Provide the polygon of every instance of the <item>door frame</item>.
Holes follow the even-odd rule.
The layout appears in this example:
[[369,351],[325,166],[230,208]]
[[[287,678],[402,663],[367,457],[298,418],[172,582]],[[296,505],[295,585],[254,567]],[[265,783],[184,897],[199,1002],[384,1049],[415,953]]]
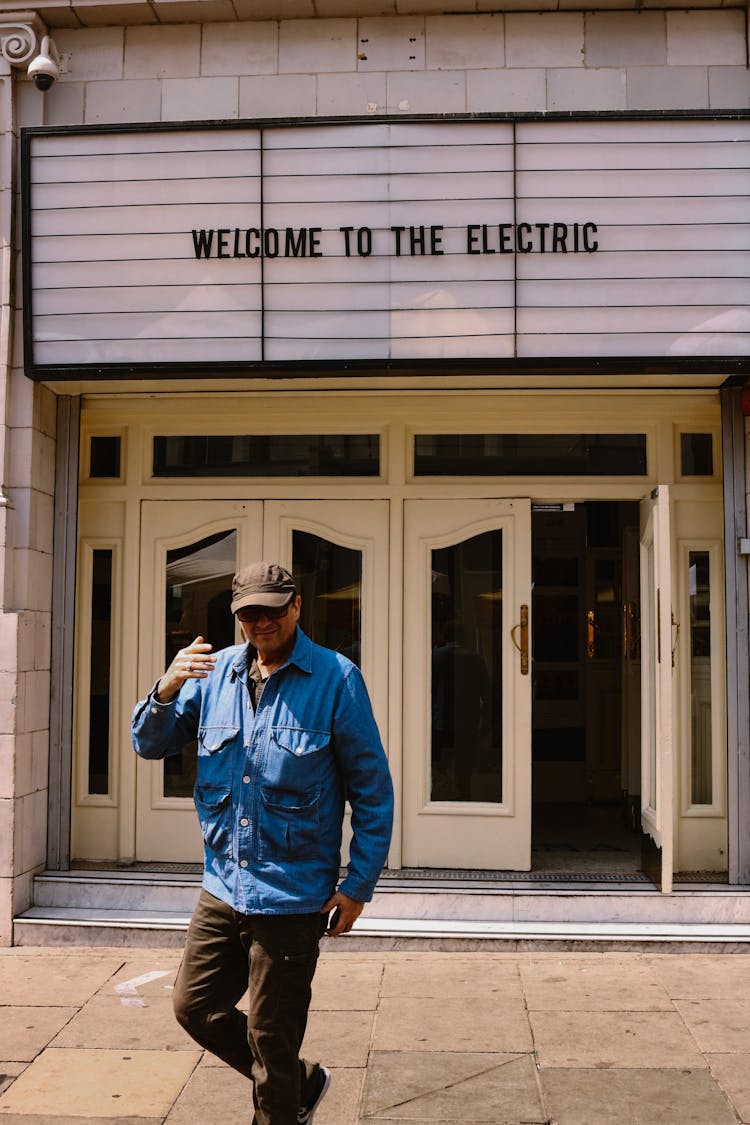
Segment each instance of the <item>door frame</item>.
[[[638,499],[660,479],[672,481],[680,431],[719,430],[718,393],[711,388],[661,390],[621,385],[595,389],[551,387],[519,390],[485,386],[440,385],[427,377],[413,380],[405,390],[364,382],[342,389],[340,380],[301,381],[280,390],[272,383],[234,383],[230,389],[153,386],[148,394],[132,393],[124,383],[111,395],[100,388],[82,404],[78,504],[112,503],[122,506],[123,542],[137,542],[138,504],[147,497],[202,498],[223,495],[245,498],[281,499],[292,490],[301,498],[380,498],[391,500],[389,588],[400,589],[403,578],[400,502],[407,498],[518,496],[520,480],[503,478],[415,478],[409,452],[415,432],[482,433],[496,425],[506,432],[554,432],[583,428],[590,432],[646,432],[649,452],[647,478],[533,478],[523,490],[536,502]],[[378,478],[356,480],[286,479],[154,479],[151,474],[151,441],[154,434],[235,433],[238,417],[252,417],[253,433],[381,433],[382,469]],[[119,679],[120,713],[116,716],[119,800],[124,803],[118,814],[117,854],[125,864],[133,857],[134,827],[126,810],[135,788],[134,754],[128,753],[130,704],[137,698],[137,649],[126,640],[118,657],[126,666]],[[390,707],[387,743],[397,787],[402,769],[400,719],[403,663],[399,647],[392,644],[388,673]],[[88,476],[88,441],[91,435],[122,435],[124,464],[119,479],[95,481]],[[55,566],[60,566],[62,544],[74,533],[74,504],[57,518]],[[131,550],[122,559],[121,582],[125,598],[138,584],[138,556]],[[390,598],[387,612],[391,637],[401,634],[400,607]],[[53,671],[58,693],[63,693],[69,668],[59,657]],[[399,804],[391,858],[394,867],[400,866]],[[62,791],[60,823],[70,825],[69,793]],[[77,462],[76,433],[67,433],[68,463]],[[74,576],[68,572],[65,588],[69,606],[77,596]],[[737,547],[734,526],[727,540],[726,565]],[[722,468],[716,438],[715,483]],[[750,816],[750,775],[746,803],[744,824]],[[748,656],[748,633],[738,637]],[[725,526],[732,513],[724,502]],[[686,482],[675,482],[677,495]],[[53,854],[51,867],[61,865]]]

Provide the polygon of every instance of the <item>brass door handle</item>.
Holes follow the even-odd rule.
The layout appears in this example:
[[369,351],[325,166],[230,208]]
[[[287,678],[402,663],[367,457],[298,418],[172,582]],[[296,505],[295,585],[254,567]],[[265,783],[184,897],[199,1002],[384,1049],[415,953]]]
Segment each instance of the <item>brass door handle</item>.
[[622,603],[622,655],[625,660],[630,656],[630,647],[631,643],[630,634],[630,603]]
[[595,620],[595,612],[591,609],[587,611],[587,659],[592,661],[595,657],[595,636],[597,628]]
[[[514,625],[511,630],[511,638],[514,645],[520,653],[520,670],[522,675],[528,675],[529,671],[528,618],[528,605],[521,605],[520,610],[520,622]],[[520,631],[520,644],[516,637],[516,631]]]

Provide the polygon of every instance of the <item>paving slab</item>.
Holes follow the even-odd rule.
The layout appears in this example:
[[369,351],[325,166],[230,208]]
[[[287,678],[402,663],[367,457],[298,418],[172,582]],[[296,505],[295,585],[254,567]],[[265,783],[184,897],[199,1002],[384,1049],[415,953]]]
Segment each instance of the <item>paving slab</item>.
[[750,1121],[750,1053],[739,1053],[733,1054],[715,1053],[706,1056],[711,1072],[727,1096],[741,1121]]
[[122,1002],[124,998],[105,996],[95,996],[75,1015],[54,1040],[54,1047],[78,1048],[95,1047],[115,1049],[159,1049],[167,1051],[195,1050],[195,1043],[176,1021],[171,997],[145,997],[136,1005]]
[[319,1061],[329,1067],[357,1068],[366,1066],[371,1041],[374,1013],[348,1010],[336,1011],[322,1011],[310,1012],[307,1029],[301,1053],[312,1061]]
[[77,1009],[73,1007],[3,1006],[0,1010],[0,1058],[18,1062],[28,1062],[35,1058],[76,1014]]
[[0,1121],[8,1114],[20,1114],[27,1125],[30,1115],[39,1115],[45,1120],[59,1125],[60,1118],[89,1118],[120,1119],[123,1109],[128,1118],[164,1118],[199,1060],[199,1052],[133,1051],[48,1048],[19,1076],[10,1088],[0,1096]]
[[247,1078],[227,1066],[221,1069],[214,1067],[197,1067],[191,1074],[166,1118],[165,1125],[194,1125],[198,1122],[236,1122],[240,1125],[248,1125],[252,1117],[252,1084]]
[[471,1000],[400,997],[383,997],[379,1005],[373,1040],[374,1049],[384,1051],[481,1051],[491,1046],[494,1051],[520,1053],[531,1051],[533,1047],[527,1013],[523,1003],[494,998],[481,999],[474,996]]
[[[3,1125],[112,1125],[113,1117],[100,1116],[57,1114],[51,1115],[47,1113],[42,1114],[10,1113],[0,1113]],[[161,1125],[163,1119],[162,1115],[152,1116],[124,1116],[120,1115],[115,1118],[117,1125]]]
[[358,1121],[358,1111],[365,1074],[364,1068],[346,1068],[336,1067],[331,1069],[332,1077],[330,1089],[315,1118],[316,1125],[351,1125]]
[[555,962],[523,962],[519,968],[529,1010],[592,1011],[645,1011],[652,1010],[673,1011],[673,1005],[664,987],[646,964],[638,961],[619,962],[599,959]]
[[406,961],[385,964],[381,992],[383,996],[394,996],[445,999],[456,998],[465,1000],[494,997],[501,1003],[509,1000],[522,1001],[521,981],[517,964],[509,961],[498,962],[475,955],[471,961],[466,958],[432,957],[425,959],[415,956]]
[[77,956],[74,961],[75,969],[71,973],[71,964],[67,959],[56,957],[43,957],[37,956],[0,957],[0,996],[3,1004],[30,1006],[70,1005],[79,1006],[84,1003],[114,975],[123,963],[122,955],[104,957],[96,956]]
[[0,1094],[9,1087],[18,1075],[21,1074],[28,1064],[22,1061],[6,1061],[0,1063]]
[[540,1098],[533,1055],[456,1052],[413,1052],[374,1052],[369,1061],[364,1090],[361,1123],[402,1121],[445,1122],[490,1122],[495,1125],[507,1122],[547,1122]]
[[701,1051],[716,1053],[750,1053],[750,999],[723,999],[677,1000],[673,1002],[694,1037]]
[[666,955],[648,957],[648,962],[654,974],[662,983],[672,999],[750,998],[750,958],[746,960],[736,954]]
[[543,1011],[529,1013],[539,1062],[542,1067],[605,1068],[669,1068],[673,1067],[702,1068],[705,1063],[692,1037],[677,1012],[562,1012]]
[[311,1010],[374,1010],[377,1006],[383,972],[382,963],[373,961],[359,962],[346,957],[335,956],[320,960],[313,982]]
[[556,1125],[656,1125],[733,1125],[737,1125],[735,1116],[726,1098],[707,1070],[673,1069],[618,1069],[610,1070],[568,1069],[543,1069],[540,1074],[547,1112]]

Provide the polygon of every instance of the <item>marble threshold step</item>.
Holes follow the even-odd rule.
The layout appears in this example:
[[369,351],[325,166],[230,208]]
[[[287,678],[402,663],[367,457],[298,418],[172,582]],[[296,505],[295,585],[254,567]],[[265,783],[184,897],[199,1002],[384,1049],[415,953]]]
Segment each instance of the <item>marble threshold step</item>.
[[[650,884],[531,882],[499,879],[411,878],[406,874],[384,878],[352,935],[329,946],[347,950],[370,948],[508,948],[569,944],[576,948],[675,946],[742,949],[750,953],[750,888],[700,884],[678,886],[672,895],[663,895]],[[45,872],[35,878],[33,906],[14,921],[14,942],[27,945],[181,945],[187,923],[199,892],[200,876],[128,871]]]
[[[750,953],[750,923],[666,923],[557,921],[553,922],[386,918],[363,915],[350,935],[338,940],[324,939],[324,949],[345,952],[373,950],[424,950],[497,951],[529,949],[630,950]],[[123,947],[181,946],[190,916],[176,911],[108,910],[88,908],[32,907],[15,921],[13,942],[17,945],[79,945]]]

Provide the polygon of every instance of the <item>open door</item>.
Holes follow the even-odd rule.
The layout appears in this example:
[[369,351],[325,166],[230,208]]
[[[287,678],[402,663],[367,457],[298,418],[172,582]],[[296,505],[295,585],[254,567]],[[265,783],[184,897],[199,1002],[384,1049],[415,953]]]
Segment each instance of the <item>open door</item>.
[[644,869],[665,894],[672,891],[674,835],[673,669],[676,633],[672,584],[670,500],[668,486],[658,486],[647,500],[642,501],[640,515],[641,601],[641,824],[644,837]]
[[526,500],[448,499],[405,501],[404,636],[404,866],[461,869],[530,870],[531,808],[531,686],[529,644],[531,624],[530,502]]

